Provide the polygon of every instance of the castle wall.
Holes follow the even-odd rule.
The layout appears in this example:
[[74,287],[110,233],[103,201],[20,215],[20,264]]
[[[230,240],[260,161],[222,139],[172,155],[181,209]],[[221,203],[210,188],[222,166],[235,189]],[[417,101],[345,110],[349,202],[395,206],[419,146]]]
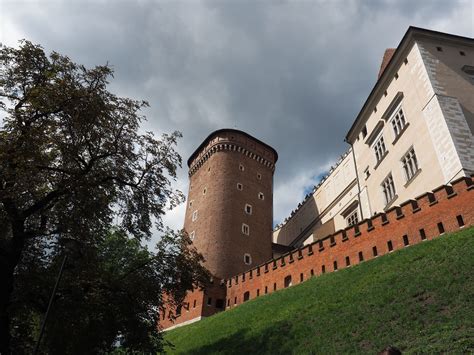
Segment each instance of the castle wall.
[[[332,233],[336,230],[347,227],[347,223],[346,219],[347,215],[359,209],[357,201],[358,189],[356,178],[356,171],[352,152],[350,149],[331,170],[319,185],[314,187],[313,192],[307,195],[302,203],[298,205],[297,209],[291,213],[290,217],[273,231],[273,239],[274,243],[286,245],[299,246],[310,243],[326,236]],[[359,211],[358,216],[358,220],[362,219]]]
[[[342,269],[362,262],[358,257],[362,252],[363,262],[389,253],[388,241],[392,244],[393,251],[415,244],[438,237],[446,232],[456,231],[461,227],[459,218],[463,219],[462,223],[467,226],[474,224],[474,183],[471,178],[462,178],[450,186],[443,186],[412,200],[363,222],[354,227],[339,231],[332,235],[318,242],[311,244],[264,264],[245,273],[237,275],[227,281],[227,308],[233,307],[244,302],[244,293],[249,292],[250,299],[285,288],[285,278],[290,276],[293,285],[304,281],[313,276],[318,276],[325,272],[333,272],[337,262],[337,269]],[[377,257],[373,253],[373,247],[377,247]],[[410,243],[405,246],[404,235]],[[445,232],[440,231],[440,222]],[[346,257],[350,261],[348,266]]]
[[[225,293],[225,308],[228,309],[239,305],[248,300],[268,294],[289,286],[287,278],[291,278],[291,285],[299,284],[307,279],[355,265],[406,247],[439,237],[445,234],[474,224],[474,182],[472,177],[458,179],[451,185],[443,185],[412,200],[407,201],[369,219],[364,220],[355,226],[341,230],[321,240],[303,247],[225,280],[225,287],[222,287],[220,282],[214,282],[204,291],[198,290],[187,295],[189,299],[197,298],[205,300],[216,298],[216,291],[221,298]],[[161,323],[164,329],[172,326],[183,325],[197,313],[175,319],[175,323],[167,319]],[[212,304],[205,309],[208,315],[223,310]],[[374,246],[378,255],[374,255]],[[391,241],[392,250],[388,249]]]

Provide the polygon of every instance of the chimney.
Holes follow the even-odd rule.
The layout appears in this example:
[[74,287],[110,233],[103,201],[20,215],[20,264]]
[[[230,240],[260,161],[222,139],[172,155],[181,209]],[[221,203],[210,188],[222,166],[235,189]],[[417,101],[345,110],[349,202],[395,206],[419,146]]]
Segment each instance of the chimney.
[[383,73],[391,59],[396,49],[397,48],[389,48],[385,50],[382,61],[379,71],[378,76],[378,78],[379,80]]

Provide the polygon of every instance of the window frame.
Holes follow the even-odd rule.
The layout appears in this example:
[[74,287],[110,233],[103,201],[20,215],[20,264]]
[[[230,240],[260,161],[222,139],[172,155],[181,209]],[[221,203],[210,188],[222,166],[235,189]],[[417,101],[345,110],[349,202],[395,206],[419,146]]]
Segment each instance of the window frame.
[[[355,211],[350,212],[345,219],[346,221],[347,227],[353,226],[358,224],[359,222],[358,210],[357,208],[353,210]],[[355,215],[355,220],[350,221],[352,218],[353,220]]]
[[[252,265],[252,258],[250,254],[249,253],[245,253],[244,256],[244,264],[248,265]],[[247,261],[247,257],[249,261],[248,263]]]
[[390,205],[397,197],[395,185],[392,173],[390,172],[381,183],[382,191],[386,207]]
[[[244,210],[247,215],[252,215],[253,209],[252,205],[248,204],[245,204]],[[249,207],[250,211],[247,210]]]
[[391,116],[388,120],[392,128],[392,131],[394,135],[394,142],[402,135],[408,125],[408,123],[406,117],[405,112],[403,109],[402,103],[400,103],[393,111],[392,115]]
[[198,211],[197,209],[193,211],[192,216],[192,222],[196,221],[198,218]]
[[420,170],[419,164],[419,160],[417,156],[413,146],[411,146],[401,159],[402,168],[404,172],[405,180],[406,183],[408,183],[414,179],[417,175],[421,169]]
[[[388,153],[388,151],[386,147],[385,141],[383,133],[383,128],[375,140],[371,147],[372,148],[374,153],[375,153],[376,163],[375,167],[377,167],[380,163],[385,157]],[[380,146],[378,145],[381,144]]]
[[250,234],[250,228],[248,224],[244,223],[243,222],[241,228],[242,234],[249,236]]

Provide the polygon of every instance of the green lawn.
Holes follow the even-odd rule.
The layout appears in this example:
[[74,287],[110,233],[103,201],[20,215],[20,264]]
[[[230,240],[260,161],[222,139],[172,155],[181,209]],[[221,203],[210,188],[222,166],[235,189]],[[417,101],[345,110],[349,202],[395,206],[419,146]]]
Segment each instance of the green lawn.
[[337,272],[314,278],[296,286],[252,300],[236,308],[187,326],[166,333],[165,340],[175,345],[167,348],[168,353],[200,354],[247,354],[358,353],[369,353],[374,354],[392,344],[407,353],[474,353],[474,227],[459,232],[443,236]]

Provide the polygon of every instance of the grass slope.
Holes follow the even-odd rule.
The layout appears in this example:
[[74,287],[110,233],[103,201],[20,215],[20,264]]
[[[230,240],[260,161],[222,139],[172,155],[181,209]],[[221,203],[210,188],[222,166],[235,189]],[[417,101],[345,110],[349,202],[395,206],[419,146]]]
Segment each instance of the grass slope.
[[165,340],[175,345],[166,350],[170,353],[197,354],[233,354],[256,353],[260,354],[343,353],[376,353],[391,344],[408,353],[474,353],[474,227],[461,231],[410,247],[347,269],[313,278],[299,285],[249,301],[233,309],[201,321],[166,333]]

